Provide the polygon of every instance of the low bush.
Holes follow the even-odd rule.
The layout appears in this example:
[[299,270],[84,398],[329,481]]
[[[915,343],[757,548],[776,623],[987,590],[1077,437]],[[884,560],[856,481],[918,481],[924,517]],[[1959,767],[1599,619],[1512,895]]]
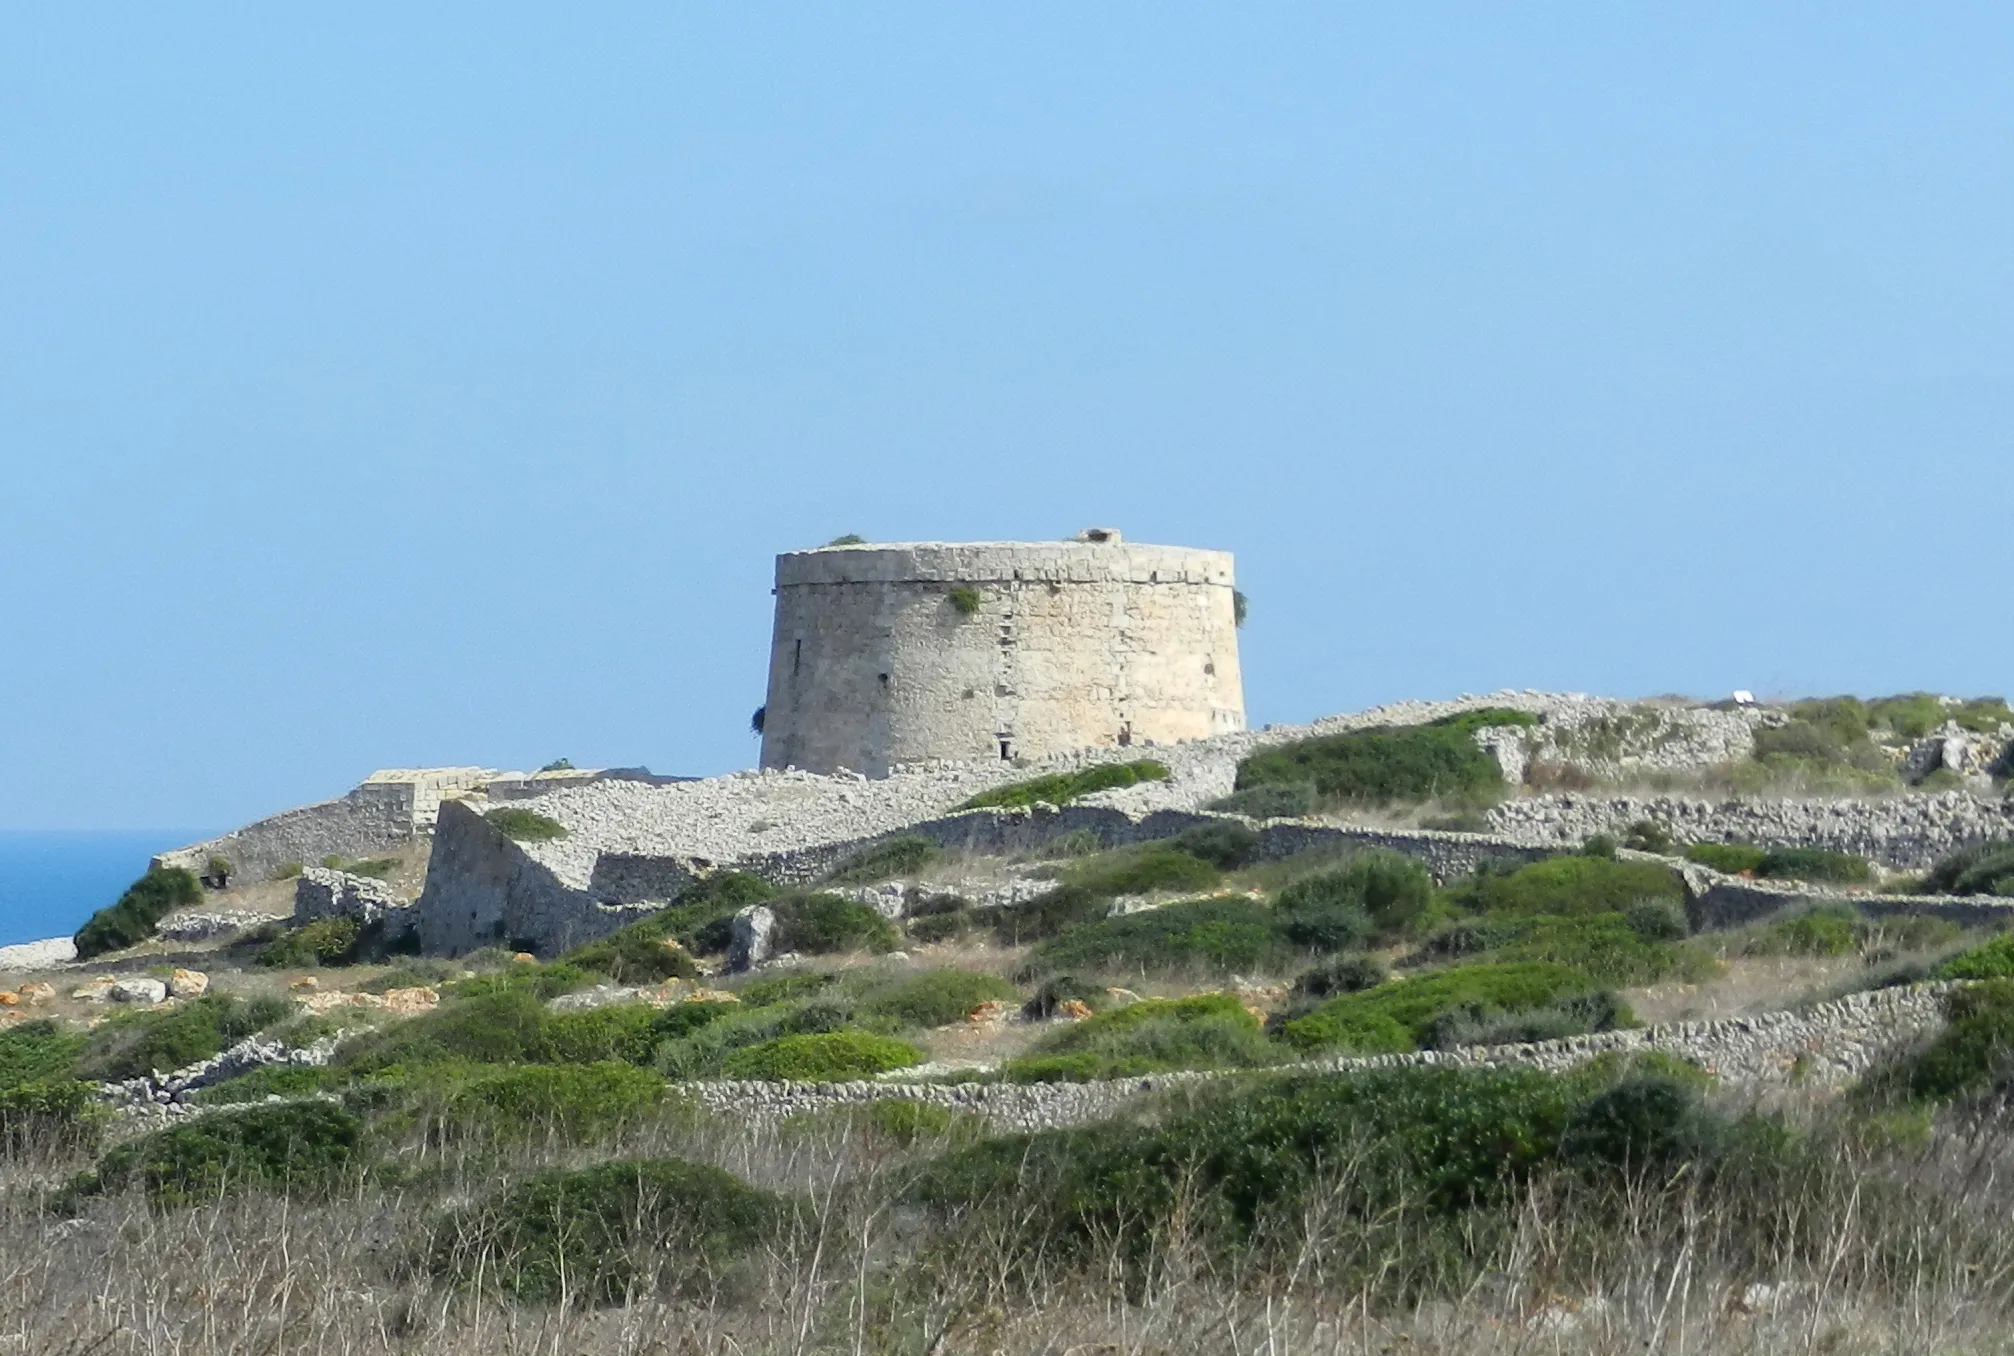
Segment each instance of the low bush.
[[903,926],[914,940],[927,944],[954,940],[967,934],[976,923],[969,901],[955,895],[939,894],[912,900],[906,909]]
[[1179,834],[1173,842],[1176,848],[1220,870],[1231,871],[1247,865],[1256,858],[1260,842],[1258,834],[1246,826],[1233,822],[1216,822],[1193,826]]
[[1579,850],[1580,855],[1613,860],[1617,858],[1620,844],[1611,834],[1596,834],[1584,841]]
[[1002,1070],[1010,1080],[1020,1082],[1059,1082],[1135,1076],[1180,1069],[1239,1068],[1262,1067],[1280,1062],[1284,1052],[1264,1037],[1260,1023],[1233,995],[1215,994],[1172,1000],[1144,1000],[1090,1018],[1045,1037],[1027,1057],[1009,1061]]
[[502,1189],[474,1207],[442,1219],[432,1233],[428,1259],[435,1274],[465,1283],[483,1283],[528,1303],[614,1304],[644,1293],[671,1293],[708,1281],[771,1238],[789,1217],[785,1202],[713,1167],[672,1159],[614,1161],[572,1171],[547,1172]]
[[1057,936],[1070,928],[1104,919],[1110,910],[1107,901],[1088,890],[1073,886],[1062,886],[1029,900],[991,910],[993,930],[998,941],[1005,946],[1018,946]]
[[325,1188],[359,1163],[363,1126],[356,1116],[341,1107],[321,1101],[299,1101],[221,1111],[142,1136],[105,1153],[92,1171],[72,1185],[75,1194],[99,1194],[139,1188],[163,1205],[192,1205],[247,1186],[279,1187],[295,1193]]
[[1853,954],[1858,948],[1865,925],[1857,912],[1845,905],[1828,904],[1795,909],[1766,921],[1750,931],[1741,944],[1742,954],[1753,956],[1786,955],[1822,957]]
[[[1277,904],[1290,929],[1304,934],[1304,944],[1334,951],[1358,944],[1346,938],[1354,924],[1343,917],[1354,912],[1368,919],[1376,935],[1394,937],[1411,934],[1425,912],[1433,892],[1431,876],[1419,862],[1394,852],[1369,852],[1352,857],[1338,867],[1300,878],[1280,892]],[[1323,923],[1324,918],[1338,920],[1337,927]]]
[[153,868],[127,888],[113,905],[95,912],[73,937],[78,959],[89,959],[102,954],[130,947],[153,936],[160,920],[175,908],[193,905],[203,897],[200,883],[193,873],[181,868]]
[[1366,955],[1336,957],[1305,971],[1295,979],[1292,990],[1294,994],[1307,999],[1320,1000],[1375,988],[1389,978],[1388,970],[1374,958]]
[[1655,863],[1618,861],[1595,857],[1569,855],[1553,857],[1521,868],[1507,875],[1483,875],[1464,882],[1451,893],[1457,903],[1476,912],[1571,916],[1619,912],[1638,900],[1663,898],[1683,901],[1683,883],[1671,868]]
[[1677,846],[1668,831],[1654,821],[1642,820],[1631,824],[1621,845],[1632,850],[1667,855]]
[[1925,876],[1924,888],[1929,892],[1940,894],[2014,896],[2014,839],[1995,839],[1964,848],[1941,859]]
[[1040,967],[1138,973],[1242,972],[1283,968],[1292,963],[1300,948],[1285,937],[1272,910],[1255,900],[1234,896],[1178,902],[1125,915],[1101,917],[1071,928],[1037,946],[1033,957]]
[[1688,847],[1685,854],[1687,859],[1724,873],[1734,875],[1758,872],[1767,854],[1764,849],[1745,844],[1709,843],[1697,843]]
[[892,924],[872,908],[830,893],[788,897],[771,904],[777,920],[772,942],[778,952],[791,951],[811,955],[852,951],[885,952],[895,949],[901,936]]
[[244,1001],[226,995],[210,994],[179,1006],[115,1014],[90,1034],[77,1064],[78,1076],[101,1081],[117,1081],[156,1072],[171,1072],[220,1053],[223,1049],[293,1015],[292,1002],[274,995]]
[[783,1036],[735,1051],[721,1065],[721,1074],[728,1078],[803,1081],[842,1081],[867,1077],[924,1062],[923,1052],[906,1042],[859,1031],[834,1031],[825,1033]]
[[1701,1105],[1695,1088],[1674,1077],[1655,1075],[1639,1075],[1624,1079],[1576,1107],[1561,1137],[1560,1154],[1567,1162],[1619,1170],[1625,1174],[1655,1173],[1661,1181],[1681,1165],[1707,1158],[1720,1127]]
[[1143,782],[1166,780],[1170,774],[1165,765],[1152,759],[1100,764],[1074,772],[1048,775],[995,788],[973,797],[957,808],[961,810],[984,808],[1023,808],[1039,803],[1061,806],[1096,792],[1127,787]]
[[1667,897],[1635,900],[1622,913],[1630,929],[1645,941],[1653,942],[1682,940],[1690,934],[1691,925],[1683,904]]
[[1867,1080],[1868,1091],[1875,1093],[1894,1091],[1919,1101],[1945,1102],[1992,1093],[2005,1093],[2014,1069],[2014,979],[1996,978],[1952,993],[1945,999],[1949,1024],[1927,1048],[1890,1065]]
[[517,1139],[553,1135],[567,1142],[601,1141],[650,1115],[662,1098],[667,1084],[659,1075],[629,1063],[603,1061],[592,1063],[517,1067],[483,1074],[453,1088],[444,1098],[435,1125],[450,1134],[498,1139]]
[[1010,1001],[1019,997],[1013,986],[997,976],[955,969],[940,969],[918,972],[872,994],[858,1008],[862,1017],[879,1018],[902,1027],[934,1028],[962,1021],[975,1008],[988,1001]]
[[421,1016],[358,1036],[338,1049],[334,1062],[337,1067],[357,1074],[437,1064],[534,1062],[541,1056],[548,1018],[539,997],[525,988],[509,988],[457,999]]
[[73,1078],[86,1045],[85,1035],[67,1029],[53,1020],[39,1019],[0,1028],[0,1092],[26,1083]]
[[[594,986],[603,976],[565,962],[541,963],[510,960],[499,966],[442,986],[442,994],[457,998],[476,998],[509,993],[528,993],[541,1002]],[[463,957],[464,964],[472,958]]]
[[[1605,984],[1633,985],[1653,983],[1676,977],[1697,981],[1709,977],[1716,967],[1706,954],[1659,936],[1646,936],[1625,912],[1574,917],[1541,916],[1519,919],[1510,935],[1487,950],[1491,959],[1500,962],[1545,962],[1570,966]],[[1666,913],[1640,909],[1637,917],[1658,922],[1660,932],[1670,919]]]
[[1215,811],[1237,814],[1257,820],[1280,818],[1299,818],[1311,815],[1317,810],[1320,797],[1312,780],[1250,786],[1211,802],[1208,808]]
[[1158,841],[1117,849],[1080,859],[1067,868],[1064,879],[1068,884],[1103,898],[1159,892],[1199,892],[1213,888],[1222,880],[1217,868],[1168,842]]
[[1858,856],[1815,848],[1799,847],[1771,850],[1765,854],[1755,874],[1769,878],[1841,883],[1863,883],[1873,879],[1873,868],[1867,860]]
[[1497,760],[1475,742],[1475,734],[1486,727],[1535,725],[1536,718],[1525,712],[1486,708],[1414,726],[1380,727],[1309,739],[1262,749],[1239,764],[1234,789],[1239,792],[1269,786],[1313,784],[1320,799],[1329,803],[1378,805],[1401,801],[1493,799],[1505,789]]
[[1468,1004],[1445,1010],[1421,1025],[1415,1039],[1422,1048],[1444,1050],[1472,1046],[1535,1043],[1611,1030],[1629,1020],[1629,1010],[1615,995],[1603,990],[1513,1012],[1494,1011],[1480,1004]]
[[499,831],[512,840],[522,842],[540,842],[556,840],[567,836],[567,829],[556,820],[537,812],[517,806],[503,806],[488,811],[483,817]]
[[[619,1061],[634,1065],[649,1065],[659,1041],[672,1037],[665,1016],[676,1011],[695,1030],[720,1009],[734,1006],[726,1004],[680,1004],[661,1009],[643,1003],[619,1003],[575,1011],[554,1013],[545,1017],[527,1056],[554,1064],[590,1064],[603,1061]],[[684,1009],[698,1008],[704,1016],[685,1017]]]
[[0,1152],[8,1155],[55,1150],[73,1152],[93,1145],[114,1114],[97,1101],[98,1087],[95,1083],[69,1078],[53,1077],[17,1081],[0,1086]]
[[332,916],[318,919],[286,931],[258,952],[255,963],[268,968],[311,968],[323,965],[343,965],[355,959],[364,930],[355,918]]
[[934,842],[916,835],[902,835],[870,846],[853,855],[827,876],[827,884],[870,884],[915,874],[939,859],[943,852]]
[[1515,1014],[1593,992],[1598,988],[1590,976],[1569,966],[1539,962],[1463,966],[1331,999],[1310,1013],[1286,1023],[1281,1030],[1287,1043],[1304,1050],[1336,1049],[1372,1053],[1412,1049],[1430,1021],[1448,1011],[1466,1008],[1482,1014]]
[[2014,932],[2006,932],[1963,952],[1944,963],[1937,973],[1939,978],[1968,980],[2014,979]]
[[621,929],[597,941],[575,948],[561,956],[562,963],[605,976],[618,985],[653,985],[671,979],[697,979],[701,973],[693,955],[673,937],[665,936],[655,919],[647,919]]
[[322,1066],[267,1065],[202,1089],[195,1096],[204,1105],[261,1103],[271,1096],[294,1098],[331,1090],[341,1085],[345,1076],[335,1070]]

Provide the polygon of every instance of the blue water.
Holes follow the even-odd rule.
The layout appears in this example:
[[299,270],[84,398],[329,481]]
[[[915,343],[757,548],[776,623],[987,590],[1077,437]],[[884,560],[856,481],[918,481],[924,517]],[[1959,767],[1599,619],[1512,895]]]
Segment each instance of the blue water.
[[96,910],[115,901],[127,885],[145,872],[150,858],[158,852],[201,840],[206,835],[189,831],[165,830],[158,831],[58,832],[0,831],[0,946],[71,934]]

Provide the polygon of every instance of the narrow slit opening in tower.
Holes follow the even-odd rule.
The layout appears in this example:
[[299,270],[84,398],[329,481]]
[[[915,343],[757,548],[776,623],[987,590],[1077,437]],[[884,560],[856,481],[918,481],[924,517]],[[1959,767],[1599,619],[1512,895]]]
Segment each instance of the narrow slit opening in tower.
[[1011,747],[1011,741],[1005,737],[999,737],[998,742],[1000,758],[1004,761],[1011,761],[1012,756]]

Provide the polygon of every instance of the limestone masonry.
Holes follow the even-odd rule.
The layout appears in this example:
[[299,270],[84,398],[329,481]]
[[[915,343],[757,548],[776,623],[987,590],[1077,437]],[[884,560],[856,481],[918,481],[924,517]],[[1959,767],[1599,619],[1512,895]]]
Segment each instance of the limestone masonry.
[[1122,543],[1117,532],[1095,528],[1072,542],[862,545],[789,553],[777,557],[775,618],[763,732],[762,765],[827,773],[849,770],[879,777],[902,765],[937,760],[1042,758],[1074,750],[1172,744],[1244,729],[1232,557],[1224,552]]

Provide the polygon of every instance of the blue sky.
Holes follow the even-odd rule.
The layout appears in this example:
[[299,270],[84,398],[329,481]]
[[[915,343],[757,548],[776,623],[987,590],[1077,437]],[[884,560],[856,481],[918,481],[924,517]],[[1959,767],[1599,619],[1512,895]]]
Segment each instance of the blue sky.
[[2009,689],[2014,642],[2002,619],[2014,450],[2014,10],[1992,5],[1200,5],[352,5],[318,14],[247,5],[17,9],[0,52],[0,827],[218,826],[342,790],[379,765],[615,763],[706,774],[749,764],[764,674],[772,554],[854,531],[876,539],[1053,537],[1109,522],[1135,538],[1233,549],[1252,608],[1243,659],[1253,722],[1295,720],[1403,696],[1534,686],[1619,694]]

